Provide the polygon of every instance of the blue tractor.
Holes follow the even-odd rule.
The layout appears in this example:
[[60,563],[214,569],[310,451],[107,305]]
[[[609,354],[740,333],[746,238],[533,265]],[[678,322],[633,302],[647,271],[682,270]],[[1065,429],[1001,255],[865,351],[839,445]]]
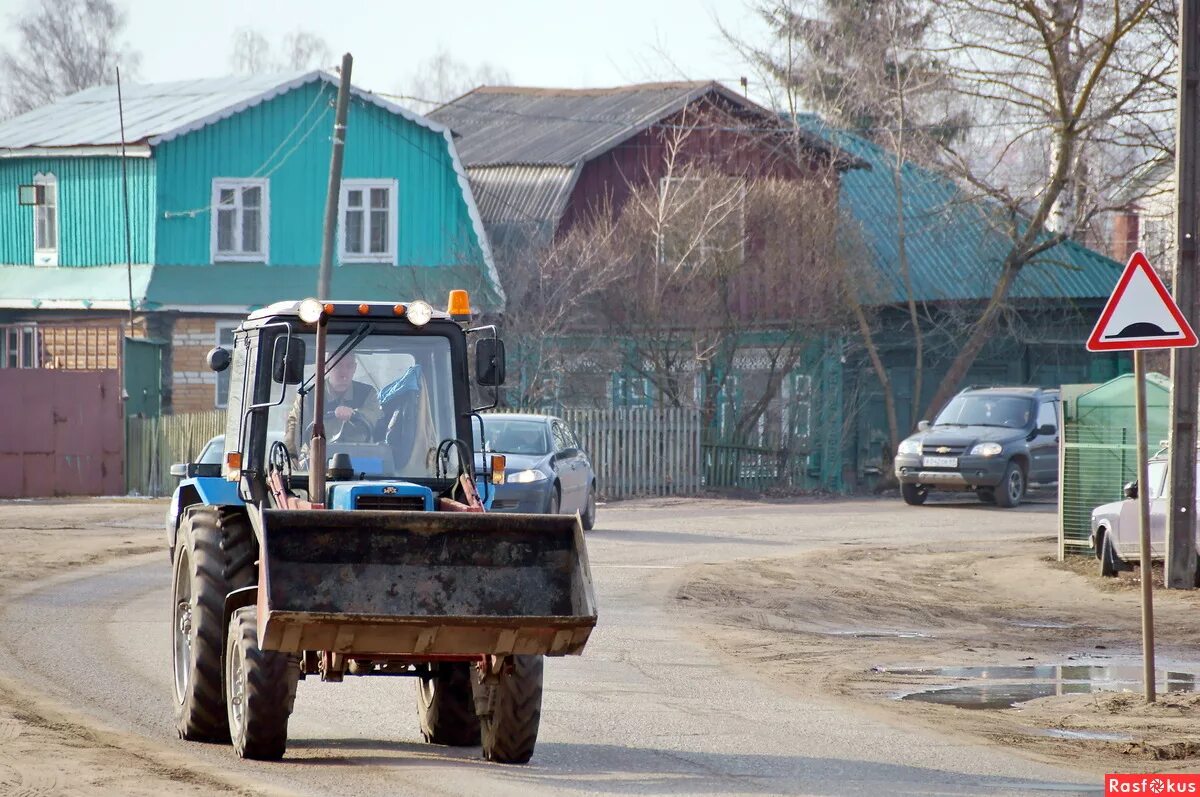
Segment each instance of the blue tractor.
[[407,676],[419,679],[418,709],[423,737],[433,744],[481,745],[485,759],[506,763],[526,763],[534,752],[540,715],[543,656],[580,655],[597,620],[594,596],[579,517],[487,513],[493,483],[504,478],[504,457],[490,457],[485,474],[476,474],[472,443],[483,422],[471,401],[472,383],[495,390],[504,380],[504,349],[492,326],[469,330],[469,301],[464,291],[453,291],[447,313],[425,303],[287,301],[252,313],[235,331],[232,349],[213,349],[208,364],[229,374],[228,418],[222,464],[189,466],[173,497],[166,528],[172,566],[174,704],[178,734],[186,740],[231,741],[238,756],[257,759],[282,758],[298,679],[339,682],[348,676]]

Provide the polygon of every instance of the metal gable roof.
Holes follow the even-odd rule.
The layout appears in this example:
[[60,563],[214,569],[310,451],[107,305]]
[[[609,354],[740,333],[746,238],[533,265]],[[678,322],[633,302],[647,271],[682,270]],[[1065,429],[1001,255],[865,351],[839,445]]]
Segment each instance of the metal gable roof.
[[[431,112],[430,117],[454,130],[460,155],[467,167],[511,164],[572,166],[602,153],[707,94],[714,94],[765,120],[777,119],[772,113],[714,81],[689,82],[644,84],[598,89],[565,89],[510,87],[480,87]],[[809,145],[824,151],[833,148],[826,142],[813,136]]]
[[[909,162],[900,171],[906,227],[906,250],[914,298],[924,302],[984,300],[990,296],[1011,239],[1003,228],[1007,222],[999,207],[966,195],[952,179]],[[907,300],[897,245],[896,198],[893,182],[894,157],[888,151],[862,137],[826,126],[819,118],[805,114],[796,122],[869,164],[871,168],[847,171],[842,175],[840,205],[858,223],[864,245],[882,281],[871,300],[873,304],[901,303]],[[1107,298],[1121,273],[1121,264],[1070,239],[1036,257],[1024,267],[1009,292],[1012,299],[1055,299],[1078,300]]]
[[[334,75],[321,70],[191,80],[151,84],[129,84],[121,86],[127,143],[156,145],[223,119],[313,81],[323,80],[336,85],[339,79]],[[120,144],[120,118],[118,112],[116,86],[90,88],[0,123],[0,150],[14,156],[24,149],[109,147]],[[351,89],[356,96],[436,132],[445,132],[443,126],[359,89]]]

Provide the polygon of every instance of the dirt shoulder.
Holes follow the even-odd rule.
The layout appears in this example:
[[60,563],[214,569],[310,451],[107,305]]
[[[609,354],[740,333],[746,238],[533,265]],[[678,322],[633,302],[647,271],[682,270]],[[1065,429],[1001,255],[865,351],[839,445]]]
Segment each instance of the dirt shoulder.
[[[248,787],[196,764],[183,754],[134,735],[100,727],[53,700],[33,693],[25,686],[0,672],[0,794],[126,795],[263,794],[268,790]],[[165,500],[85,499],[54,501],[0,501],[0,601],[15,590],[86,565],[97,565],[133,555],[161,553],[165,546],[161,522],[168,506]]]
[[[798,693],[831,695],[867,706],[890,721],[970,734],[1094,772],[1193,770],[1200,764],[1200,694],[1172,694],[1147,707],[1134,683],[1125,691],[1071,692],[1084,687],[1054,680],[1078,678],[1076,667],[1093,665],[1102,673],[1137,674],[1140,663],[1140,606],[1135,573],[1101,585],[1092,560],[1063,565],[1050,559],[1054,539],[825,550],[794,558],[754,560],[691,569],[675,596],[678,608],[703,618],[709,643],[748,664],[761,676]],[[1200,594],[1155,590],[1159,669],[1200,674],[1193,641],[1200,636]],[[996,666],[1066,665],[1069,670],[1039,669],[1036,675],[1046,696],[1008,708],[968,708],[897,699],[915,691],[975,686],[993,697],[1023,678]],[[910,671],[974,665],[991,668],[984,677]],[[1200,676],[1176,685],[1200,684]]]

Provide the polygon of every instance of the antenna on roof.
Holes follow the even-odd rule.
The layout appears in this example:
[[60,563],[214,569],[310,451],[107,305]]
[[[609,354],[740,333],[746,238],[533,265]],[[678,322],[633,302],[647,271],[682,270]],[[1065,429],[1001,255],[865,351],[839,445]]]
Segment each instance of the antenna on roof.
[[134,312],[134,303],[132,283],[132,267],[130,217],[127,174],[127,159],[125,133],[123,118],[123,102],[119,67],[116,67],[116,78],[121,146],[121,164],[125,245],[126,252],[129,307],[129,337],[133,336]]

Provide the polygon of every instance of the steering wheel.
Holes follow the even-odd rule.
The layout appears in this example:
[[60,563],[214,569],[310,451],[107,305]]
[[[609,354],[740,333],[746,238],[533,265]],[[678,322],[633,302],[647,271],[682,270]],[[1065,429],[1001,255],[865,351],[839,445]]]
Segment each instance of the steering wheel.
[[[359,414],[352,415],[348,420],[342,422],[336,417],[336,408],[324,412],[324,423],[341,422],[342,426],[337,435],[329,439],[330,443],[341,442],[341,437],[350,427],[354,427],[360,434],[363,442],[373,442],[373,431],[369,422]],[[306,428],[305,433],[305,438],[311,438],[312,432],[315,422],[310,422]]]

